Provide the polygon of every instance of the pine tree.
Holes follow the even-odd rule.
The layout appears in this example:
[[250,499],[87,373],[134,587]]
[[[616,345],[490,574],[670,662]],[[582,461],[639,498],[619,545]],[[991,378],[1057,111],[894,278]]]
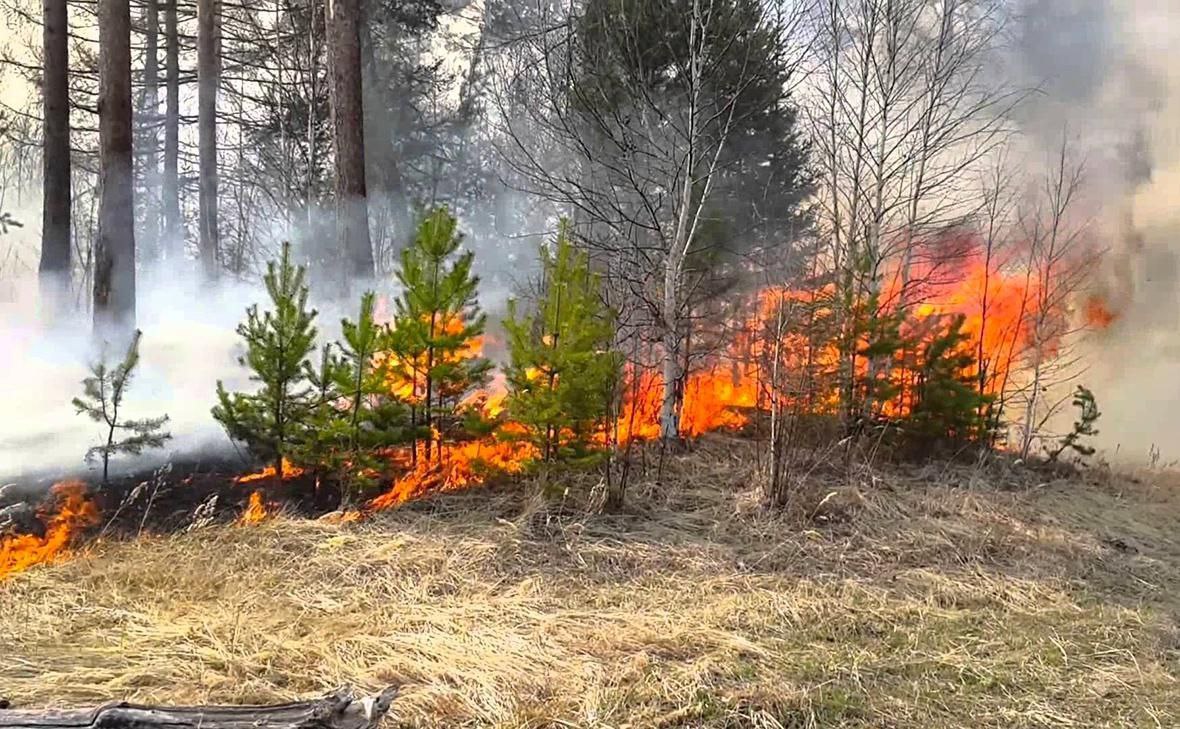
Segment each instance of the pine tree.
[[444,208],[438,208],[420,223],[414,243],[403,251],[397,277],[404,290],[396,303],[395,328],[390,340],[389,377],[398,395],[411,405],[411,425],[415,430],[415,439],[425,438],[425,456],[431,458],[433,442],[452,437],[464,422],[460,404],[465,395],[485,382],[492,363],[479,355],[479,341],[485,330],[487,316],[480,312],[477,299],[478,277],[472,274],[473,252],[458,253],[463,238],[457,231],[457,220]]
[[330,346],[323,349],[320,367],[307,373],[317,392],[317,403],[311,421],[310,434],[297,448],[301,462],[332,476],[340,485],[346,496],[369,485],[381,464],[377,450],[407,442],[413,434],[409,426],[408,408],[389,389],[388,350],[391,333],[374,319],[375,294],[368,292],[362,295],[358,321],[342,320],[343,340],[335,345],[339,354],[334,354]]
[[1070,432],[1059,441],[1056,448],[1047,449],[1048,460],[1055,463],[1066,450],[1071,450],[1079,456],[1085,458],[1094,455],[1097,449],[1081,442],[1082,437],[1092,437],[1098,435],[1099,431],[1094,427],[1101,415],[1092,391],[1082,385],[1078,385],[1074,393],[1072,404],[1079,412],[1078,419],[1074,423]]
[[[147,449],[161,447],[172,435],[160,431],[170,418],[166,415],[155,418],[137,419],[123,419],[120,412],[135,369],[139,361],[139,344],[142,333],[136,329],[122,361],[113,368],[108,368],[104,357],[90,367],[91,377],[83,379],[84,393],[83,398],[74,398],[72,402],[78,413],[86,415],[106,427],[105,442],[88,450],[85,458],[89,461],[101,458],[103,473],[102,479],[105,484],[109,477],[109,459],[119,453],[138,455]],[[128,433],[126,438],[116,439],[120,432]]]
[[[906,347],[919,353],[913,406],[907,417],[909,431],[923,446],[947,441],[959,443],[978,441],[985,438],[988,420],[984,415],[991,400],[990,396],[980,394],[975,376],[976,362],[967,334],[963,330],[964,317],[960,315],[951,319],[949,325],[936,331],[925,343],[913,342]],[[944,318],[938,318],[932,323],[942,328]]]
[[542,291],[534,309],[526,313],[520,312],[516,301],[509,301],[509,317],[505,322],[509,340],[511,361],[506,373],[509,389],[507,407],[510,418],[523,426],[545,462],[580,460],[591,453],[592,438],[608,413],[610,387],[619,375],[620,360],[609,348],[613,339],[613,316],[601,301],[598,277],[590,271],[587,256],[571,244],[568,225],[563,221],[552,250],[541,249]]
[[244,442],[255,455],[273,463],[277,473],[282,473],[282,463],[304,432],[317,401],[317,394],[307,377],[311,367],[308,358],[315,345],[316,330],[314,326],[316,311],[307,307],[308,288],[305,283],[306,269],[291,264],[289,244],[284,243],[280,260],[269,262],[264,281],[274,309],[260,315],[257,304],[247,308],[247,320],[236,329],[246,342],[248,354],[239,361],[253,372],[251,379],[262,385],[255,393],[228,393],[220,380],[217,384],[219,404],[212,409],[213,415],[223,426],[231,438]]

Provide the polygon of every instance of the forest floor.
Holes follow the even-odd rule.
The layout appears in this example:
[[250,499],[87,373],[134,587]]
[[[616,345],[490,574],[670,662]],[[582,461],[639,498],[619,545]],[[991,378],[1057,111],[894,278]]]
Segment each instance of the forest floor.
[[784,515],[758,510],[751,488],[755,454],[749,443],[716,438],[665,464],[662,484],[637,478],[626,514],[605,516],[539,504],[509,486],[444,495],[353,525],[280,517],[256,526],[213,526],[178,534],[100,541],[69,561],[20,574],[0,585],[0,695],[19,707],[95,704],[113,699],[168,703],[266,702],[314,696],[346,682],[365,689],[404,683],[388,724],[411,727],[1116,727],[1180,726],[1180,479],[1161,473],[1059,477],[1020,475],[1014,466],[861,469],[854,478],[812,473],[813,490]]

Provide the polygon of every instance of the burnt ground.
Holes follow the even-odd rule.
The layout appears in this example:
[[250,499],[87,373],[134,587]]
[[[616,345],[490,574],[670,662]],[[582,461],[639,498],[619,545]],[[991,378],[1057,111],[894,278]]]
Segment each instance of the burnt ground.
[[80,470],[33,474],[7,480],[0,478],[0,536],[6,533],[43,533],[44,525],[38,514],[53,507],[52,485],[63,481],[76,480],[87,484],[89,497],[99,508],[101,519],[96,529],[111,535],[132,535],[145,531],[160,533],[182,530],[197,522],[205,524],[230,522],[240,515],[253,491],[262,489],[268,503],[280,503],[285,510],[307,516],[315,516],[337,509],[339,495],[326,489],[317,490],[313,478],[305,477],[284,480],[268,479],[239,484],[235,479],[262,467],[232,452],[183,456],[157,467],[123,471],[104,484],[93,471]]

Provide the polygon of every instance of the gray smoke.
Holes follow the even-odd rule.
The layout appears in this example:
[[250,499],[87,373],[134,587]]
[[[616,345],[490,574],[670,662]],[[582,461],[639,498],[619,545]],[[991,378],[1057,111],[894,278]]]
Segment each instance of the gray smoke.
[[1166,459],[1180,456],[1180,449],[1172,443],[1179,430],[1174,414],[1180,406],[1180,126],[1180,29],[1174,4],[1157,0],[1026,0],[1013,45],[1025,76],[1041,83],[1041,91],[1020,109],[1021,123],[1033,148],[1051,149],[1066,128],[1075,139],[1087,171],[1085,201],[1106,253],[1093,285],[1119,317],[1110,329],[1089,336],[1080,349],[1088,367],[1079,379],[1094,390],[1102,412],[1100,442],[1109,456],[1140,464],[1154,445]]

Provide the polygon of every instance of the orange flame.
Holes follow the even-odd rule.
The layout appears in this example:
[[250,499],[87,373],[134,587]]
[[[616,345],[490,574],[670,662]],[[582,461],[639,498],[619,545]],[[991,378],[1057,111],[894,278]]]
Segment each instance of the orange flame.
[[[258,472],[236,478],[235,482],[240,484],[257,482],[274,478],[277,472],[274,466],[270,465]],[[304,469],[296,466],[291,463],[284,457],[281,462],[282,474],[282,479],[286,480],[299,477],[304,473]]]
[[260,523],[269,517],[268,509],[263,500],[262,491],[256,490],[251,493],[249,498],[247,507],[240,517],[239,522],[244,525],[251,525]]
[[1095,329],[1105,329],[1111,326],[1119,316],[1110,309],[1104,298],[1098,295],[1093,295],[1087,299],[1085,306],[1085,318],[1088,326]]
[[[455,444],[434,445],[437,450],[427,459],[424,445],[419,446],[417,462],[384,493],[369,502],[368,509],[379,511],[392,508],[428,493],[453,491],[484,484],[494,474],[518,474],[523,472],[527,464],[539,455],[534,446],[525,442],[499,441],[490,438],[481,440]],[[410,449],[400,449],[391,456],[403,462],[410,461]]]
[[99,521],[99,511],[95,503],[88,498],[86,485],[78,481],[68,481],[57,484],[50,489],[55,501],[53,508],[41,511],[38,515],[45,527],[43,536],[28,534],[0,537],[0,580],[36,565],[56,562],[68,553],[68,548],[79,532]]

